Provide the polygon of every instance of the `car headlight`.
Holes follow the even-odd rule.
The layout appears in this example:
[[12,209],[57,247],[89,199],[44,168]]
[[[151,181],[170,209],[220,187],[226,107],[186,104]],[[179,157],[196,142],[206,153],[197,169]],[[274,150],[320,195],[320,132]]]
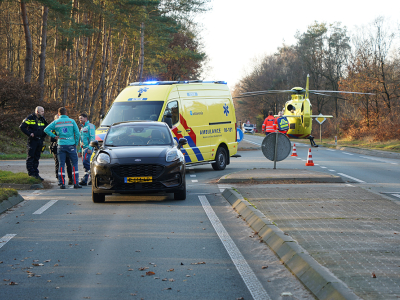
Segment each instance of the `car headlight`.
[[97,162],[105,164],[110,163],[111,160],[109,155],[105,153],[100,153],[97,158]]
[[179,159],[179,153],[177,149],[175,148],[170,150],[169,150],[166,155],[166,160],[167,162],[171,162]]

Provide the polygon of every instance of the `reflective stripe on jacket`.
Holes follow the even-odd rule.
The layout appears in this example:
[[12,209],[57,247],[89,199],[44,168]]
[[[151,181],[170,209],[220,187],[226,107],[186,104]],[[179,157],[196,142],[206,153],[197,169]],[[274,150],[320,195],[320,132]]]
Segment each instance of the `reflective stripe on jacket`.
[[43,132],[45,128],[48,124],[44,117],[40,117],[38,118],[36,114],[31,114],[21,122],[20,128],[23,133],[29,137],[30,137],[31,133],[35,134],[34,135],[34,138],[43,138],[47,135]]
[[[88,121],[86,121],[85,125],[81,128],[80,133],[80,146],[85,149],[88,148],[92,151],[92,147],[90,147],[90,142],[95,140],[95,126]],[[81,149],[78,150],[81,151]]]
[[277,127],[279,130],[280,131],[288,131],[289,129],[289,123],[287,118],[285,117],[280,117],[276,119],[276,123]]
[[[45,133],[53,138],[57,135],[59,137],[58,141],[58,145],[79,145],[79,128],[74,120],[65,115],[60,115],[59,119],[55,120],[44,129]],[[56,134],[52,133],[53,129]]]
[[275,118],[272,116],[268,116],[265,120],[262,126],[263,130],[265,130],[267,132],[275,132],[275,127],[274,122],[275,124]]

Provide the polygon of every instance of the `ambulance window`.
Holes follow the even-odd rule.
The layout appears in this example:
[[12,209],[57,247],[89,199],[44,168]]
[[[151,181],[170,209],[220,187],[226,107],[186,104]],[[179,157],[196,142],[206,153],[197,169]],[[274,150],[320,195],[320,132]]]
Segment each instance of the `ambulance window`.
[[178,101],[171,101],[173,102],[169,102],[166,106],[164,114],[164,119],[167,113],[171,113],[172,117],[172,125],[173,125],[179,122],[179,112]]

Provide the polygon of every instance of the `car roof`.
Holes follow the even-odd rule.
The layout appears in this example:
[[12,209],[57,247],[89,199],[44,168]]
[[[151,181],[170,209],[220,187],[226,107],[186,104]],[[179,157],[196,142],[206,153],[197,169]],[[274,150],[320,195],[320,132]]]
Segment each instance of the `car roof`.
[[134,126],[166,126],[168,125],[164,122],[152,121],[123,121],[125,122],[120,122],[114,123],[110,126],[116,127],[114,126],[121,126],[125,125]]

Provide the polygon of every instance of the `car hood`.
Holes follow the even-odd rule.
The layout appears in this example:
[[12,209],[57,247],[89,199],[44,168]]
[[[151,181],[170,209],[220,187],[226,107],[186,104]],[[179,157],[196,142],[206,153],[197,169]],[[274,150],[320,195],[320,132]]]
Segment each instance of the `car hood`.
[[165,157],[167,150],[173,148],[170,146],[159,146],[155,147],[151,146],[136,146],[134,147],[108,147],[104,149],[112,158],[148,158],[152,158]]

